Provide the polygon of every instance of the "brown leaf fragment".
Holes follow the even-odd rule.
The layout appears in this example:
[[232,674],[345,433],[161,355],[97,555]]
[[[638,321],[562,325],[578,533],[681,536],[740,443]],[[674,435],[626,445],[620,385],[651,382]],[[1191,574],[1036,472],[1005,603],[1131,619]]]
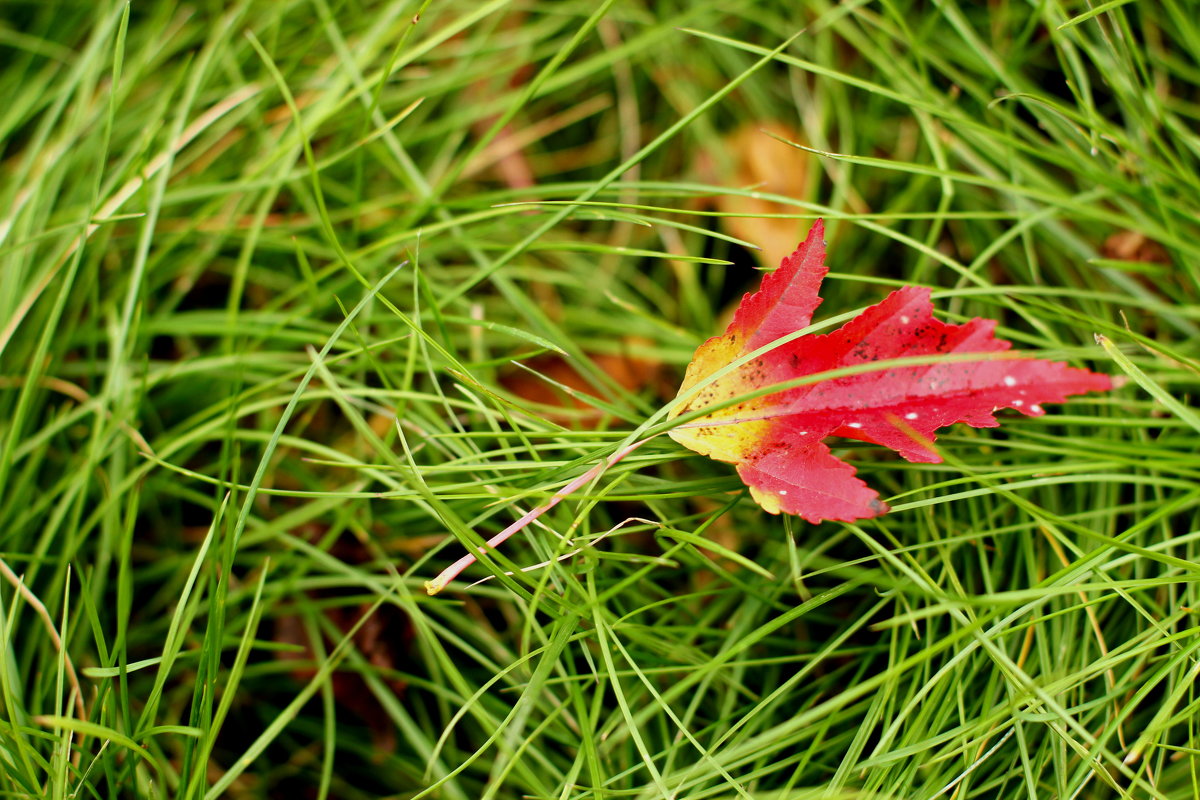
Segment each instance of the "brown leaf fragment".
[[[408,643],[413,635],[411,622],[402,611],[391,605],[383,605],[375,610],[352,637],[354,646],[368,664],[378,670],[385,684],[398,696],[402,696],[406,688],[405,682],[390,676],[400,669],[408,656]],[[334,673],[331,680],[335,700],[360,718],[369,728],[375,753],[380,757],[396,750],[395,726],[362,676],[354,672],[342,670]],[[273,637],[276,642],[300,646],[301,650],[291,649],[279,651],[279,660],[305,662],[291,671],[295,680],[307,682],[316,674],[315,662],[316,654],[303,617],[299,613],[281,615],[275,620]],[[306,592],[313,602],[323,605],[326,618],[342,633],[349,632],[371,608],[373,604],[350,602],[338,604],[339,592],[334,589]],[[351,536],[343,536],[329,549],[332,556],[348,563],[364,563],[372,560],[368,550]],[[319,542],[326,530],[311,525],[303,534],[308,541]],[[325,653],[333,648],[336,642],[326,635],[323,642]]]
[[[699,167],[700,173],[713,183],[751,190],[762,195],[778,195],[802,200],[810,195],[814,166],[814,156],[773,137],[792,142],[803,142],[804,136],[793,127],[778,121],[747,123],[726,136],[724,152],[732,158],[723,166],[719,160],[708,158]],[[799,207],[741,193],[719,195],[714,204],[723,214],[740,215],[721,218],[721,224],[729,234],[761,247],[756,254],[763,266],[774,267],[769,254],[790,251],[802,236],[808,224],[806,220],[782,218],[773,215],[794,215],[804,212]]]
[[1166,250],[1162,245],[1139,232],[1131,230],[1123,230],[1109,236],[1102,245],[1101,252],[1105,258],[1127,261],[1133,261],[1160,264],[1170,264],[1170,258]]
[[[600,393],[565,357],[555,354],[546,354],[522,361],[524,369],[516,367],[500,376],[499,383],[508,391],[525,401],[552,409],[561,408],[562,412],[548,410],[543,413],[546,418],[561,424],[574,424],[584,428],[596,428],[608,414],[587,401],[587,397],[601,397]],[[622,353],[588,355],[593,363],[624,389],[636,392],[651,387],[660,388],[662,374],[659,362]]]

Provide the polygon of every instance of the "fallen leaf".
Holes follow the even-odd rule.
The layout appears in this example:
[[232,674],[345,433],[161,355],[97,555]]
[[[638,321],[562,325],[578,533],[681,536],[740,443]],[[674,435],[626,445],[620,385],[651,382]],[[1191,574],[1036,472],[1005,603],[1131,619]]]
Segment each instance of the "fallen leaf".
[[849,521],[876,516],[889,509],[855,473],[854,467],[834,455],[823,441],[830,435],[884,445],[911,462],[939,463],[943,460],[932,447],[936,429],[960,422],[976,427],[997,427],[994,411],[1007,407],[1033,417],[1044,414],[1043,403],[1064,401],[1068,395],[1111,389],[1110,377],[1058,363],[1011,354],[979,360],[950,361],[912,366],[882,364],[876,370],[820,381],[737,402],[735,398],[789,380],[878,361],[923,356],[1006,353],[1012,344],[993,336],[995,321],[976,318],[958,326],[934,319],[928,288],[900,288],[831,334],[806,335],[776,347],[712,381],[706,379],[735,360],[807,325],[821,300],[818,291],[826,270],[823,221],[817,220],[803,243],[773,273],[764,277],[760,291],[745,296],[724,334],[702,343],[688,366],[679,394],[686,401],[673,410],[672,417],[723,403],[731,403],[670,430],[671,437],[694,451],[734,465],[756,501],[768,512],[796,514],[813,523],[825,520]]
[[695,169],[701,180],[716,185],[731,185],[753,190],[753,194],[740,192],[715,195],[709,204],[722,212],[717,218],[718,224],[732,235],[758,246],[754,254],[761,262],[767,253],[780,252],[790,248],[802,231],[801,221],[788,215],[797,214],[797,206],[767,199],[772,195],[803,200],[810,196],[817,172],[814,155],[785,142],[802,142],[804,138],[800,131],[780,121],[764,121],[744,125],[725,135],[720,151],[724,157],[718,160],[707,150],[699,151]]
[[[353,601],[349,590],[321,589],[305,592],[338,631],[348,634],[366,613],[371,615],[357,630],[352,638],[353,645],[365,661],[376,670],[382,681],[398,698],[403,696],[408,685],[397,674],[411,658],[409,650],[414,634],[412,623],[404,611],[390,604],[372,608],[373,604]],[[396,728],[385,708],[381,706],[372,688],[360,673],[351,670],[334,672],[331,681],[334,699],[358,715],[369,727],[373,748],[372,757],[380,761],[396,750]],[[317,650],[310,638],[308,627],[301,613],[284,613],[276,616],[273,637],[276,642],[299,647],[278,651],[276,659],[299,662],[290,672],[297,681],[308,682],[316,675]],[[370,564],[374,557],[370,551],[350,535],[342,535],[329,548],[329,555],[341,562],[357,565]],[[328,531],[322,526],[310,523],[295,532],[313,544],[319,543]],[[326,652],[336,644],[336,638],[324,634],[324,648]]]
[[[546,354],[523,361],[524,369],[516,369],[503,373],[498,381],[504,388],[518,397],[543,407],[542,416],[557,423],[589,428],[599,427],[609,416],[605,411],[588,402],[588,397],[597,397],[597,390],[565,357],[555,354]],[[594,364],[625,390],[639,391],[659,384],[660,366],[658,362],[624,353],[614,354],[587,354]],[[631,338],[626,343],[631,345],[642,344],[639,340]]]
[[784,124],[772,122],[740,127],[726,138],[727,152],[735,154],[736,164],[735,175],[724,183],[757,189],[753,196],[734,193],[718,195],[716,202],[724,224],[733,235],[758,245],[761,249],[755,253],[761,258],[768,253],[787,252],[803,230],[800,220],[778,216],[797,213],[796,206],[783,204],[767,199],[766,194],[805,199],[811,190],[810,184],[816,171],[814,155],[773,138],[771,134],[787,141],[801,141],[803,137],[798,131]]
[[1104,257],[1126,261],[1170,265],[1170,258],[1165,248],[1159,243],[1150,239],[1140,232],[1129,230],[1123,230],[1109,236],[1102,245],[1101,251]]

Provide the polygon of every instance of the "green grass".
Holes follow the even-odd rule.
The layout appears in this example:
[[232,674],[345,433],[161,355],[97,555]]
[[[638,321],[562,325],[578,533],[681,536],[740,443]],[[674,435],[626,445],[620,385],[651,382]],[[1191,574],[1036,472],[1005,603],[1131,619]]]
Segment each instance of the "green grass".
[[[1200,669],[1200,410],[1200,27],[1194,3],[937,2],[410,2],[5,3],[0,16],[0,601],[0,797],[709,799],[894,798],[1175,798],[1200,796],[1196,677]],[[762,514],[731,471],[658,436],[493,554],[436,598],[422,582],[661,419],[693,350],[756,278],[734,201],[767,194],[784,236],[826,218],[832,270],[819,320],[852,314],[900,283],[930,285],[944,318],[992,317],[1017,345],[1129,379],[1111,395],[1078,398],[1038,420],[1009,414],[998,431],[951,428],[939,440],[945,464],[913,466],[874,446],[845,450],[895,511],[874,521],[816,525]],[[810,173],[748,186],[732,130],[774,122],[792,127]],[[604,414],[546,406],[513,382],[567,358]],[[604,365],[620,355],[640,359],[650,375],[622,385]],[[1141,236],[1141,251],[1115,248],[1112,235]]]

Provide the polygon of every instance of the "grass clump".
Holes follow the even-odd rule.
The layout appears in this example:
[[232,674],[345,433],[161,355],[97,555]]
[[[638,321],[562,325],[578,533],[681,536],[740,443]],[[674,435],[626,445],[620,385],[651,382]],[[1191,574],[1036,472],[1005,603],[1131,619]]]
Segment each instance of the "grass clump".
[[[767,798],[1187,797],[1197,794],[1195,704],[1200,419],[1195,408],[1200,276],[1197,139],[1200,32],[1188,3],[1070,4],[668,2],[582,3],[244,2],[8,6],[0,20],[5,108],[0,113],[0,600],[0,787],[8,797]],[[853,459],[896,510],[875,521],[814,526],[761,514],[728,467],[690,456],[663,436],[641,448],[468,573],[488,582],[427,598],[422,582],[629,441],[669,400],[696,343],[716,332],[721,311],[754,283],[755,244],[771,266],[817,215],[828,220],[833,268],[824,313],[853,312],[902,282],[932,285],[949,317],[992,316],[1018,345],[1130,378],[1125,388],[987,433],[958,427],[939,440],[946,464],[910,465],[865,447]]]

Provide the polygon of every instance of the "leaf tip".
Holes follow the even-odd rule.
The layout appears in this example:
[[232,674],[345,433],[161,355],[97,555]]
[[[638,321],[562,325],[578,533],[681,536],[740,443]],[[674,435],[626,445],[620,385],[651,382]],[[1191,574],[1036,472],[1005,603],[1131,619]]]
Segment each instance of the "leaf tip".
[[817,217],[814,221],[809,231],[808,238],[820,238],[822,246],[826,246],[825,237],[825,225],[822,217]]

